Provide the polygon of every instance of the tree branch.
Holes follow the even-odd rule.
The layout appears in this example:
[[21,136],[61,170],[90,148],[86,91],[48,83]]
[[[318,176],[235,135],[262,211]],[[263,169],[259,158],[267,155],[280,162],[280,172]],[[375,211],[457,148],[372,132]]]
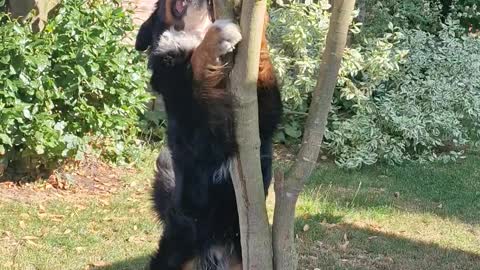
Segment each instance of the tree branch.
[[297,260],[295,255],[294,238],[294,229],[295,207],[299,193],[303,188],[305,182],[311,175],[316,165],[326,127],[329,112],[343,53],[347,39],[349,26],[351,23],[355,0],[335,0],[325,46],[316,87],[313,93],[303,137],[301,148],[291,169],[285,180],[281,173],[275,172],[279,176],[275,180],[280,182],[275,184],[275,193],[276,199],[273,228],[273,241],[274,263],[276,270],[292,270],[296,269]]

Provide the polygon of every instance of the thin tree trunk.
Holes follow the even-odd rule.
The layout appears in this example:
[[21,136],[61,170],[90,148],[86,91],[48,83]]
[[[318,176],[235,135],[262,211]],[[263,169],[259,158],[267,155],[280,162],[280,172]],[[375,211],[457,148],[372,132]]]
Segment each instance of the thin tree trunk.
[[33,9],[37,10],[34,18],[32,21],[33,29],[36,31],[41,31],[44,27],[48,19],[49,12],[58,4],[60,0],[8,0],[8,9],[14,18],[25,18]]
[[[258,122],[257,83],[262,34],[266,4],[266,0],[243,0],[241,9],[240,24],[243,39],[239,45],[233,69],[230,76],[230,89],[234,95],[237,103],[235,111],[236,121],[235,127],[237,140],[239,147],[239,155],[234,158],[231,173],[235,189],[237,205],[239,214],[243,265],[243,270],[268,270],[273,268],[272,259],[272,247],[271,236],[266,209],[259,154],[260,146]],[[234,15],[219,5],[219,1],[216,1],[216,16],[225,18]],[[225,4],[230,6],[231,2]]]
[[225,19],[234,20],[235,17],[234,10],[241,8],[241,5],[240,0],[214,0],[213,3],[214,3],[215,19]]
[[366,17],[366,0],[357,0],[357,7],[359,11],[359,13],[356,19],[357,22],[361,23],[365,23]]
[[29,14],[29,13],[35,6],[35,1],[33,0],[8,0],[7,3],[9,11],[12,15],[12,16],[16,18],[19,17],[24,17]]
[[295,206],[300,192],[303,188],[305,182],[310,176],[316,165],[326,127],[328,116],[340,66],[347,39],[349,26],[352,21],[352,15],[356,0],[336,0],[334,4],[324,52],[323,52],[318,81],[312,97],[301,147],[294,164],[284,179],[281,173],[276,172],[275,187],[276,202],[274,211],[273,238],[274,266],[276,270],[296,270],[297,260],[295,255],[294,236],[294,230]]

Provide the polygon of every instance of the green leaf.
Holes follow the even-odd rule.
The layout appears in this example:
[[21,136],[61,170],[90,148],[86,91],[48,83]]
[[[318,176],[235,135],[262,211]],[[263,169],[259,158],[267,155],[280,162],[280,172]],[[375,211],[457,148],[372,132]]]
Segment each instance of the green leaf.
[[302,133],[299,129],[294,127],[291,125],[287,125],[285,128],[285,133],[289,136],[293,138],[298,138],[300,137]]
[[12,146],[10,145],[12,145],[12,141],[8,135],[3,133],[0,133],[0,139],[3,143],[4,144]]
[[389,28],[392,32],[394,30],[394,26],[392,22],[389,22],[388,25],[388,30]]
[[32,117],[31,113],[27,107],[23,109],[23,116],[27,119],[31,120],[32,118]]
[[0,155],[3,155],[1,156],[5,155],[6,152],[5,149],[4,145],[0,144]]
[[76,156],[75,154],[75,159],[76,161],[80,161],[84,159],[84,152],[81,151],[77,151]]
[[94,76],[92,77],[91,78],[91,82],[90,82],[92,87],[98,90],[104,90],[105,88],[105,82],[98,78],[99,77]]
[[76,65],[75,68],[80,74],[81,76],[86,77],[87,77],[87,74],[85,70],[82,66],[78,65]]
[[7,64],[11,63],[10,62],[10,58],[11,59],[10,55],[6,55],[0,58],[0,63]]
[[19,78],[23,83],[25,86],[28,86],[30,82],[30,78],[28,78],[23,72],[19,75]]
[[45,152],[44,146],[40,145],[37,145],[35,148],[36,153],[40,155],[44,154]]
[[10,65],[9,68],[9,74],[11,75],[15,75],[16,73],[16,71],[14,67],[12,66],[14,65]]

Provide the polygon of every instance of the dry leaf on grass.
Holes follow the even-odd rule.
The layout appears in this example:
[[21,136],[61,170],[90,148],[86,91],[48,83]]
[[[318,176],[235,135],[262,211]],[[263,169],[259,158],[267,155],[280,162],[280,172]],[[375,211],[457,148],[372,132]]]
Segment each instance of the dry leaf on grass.
[[346,251],[349,244],[349,242],[346,232],[343,237],[344,242],[341,244],[339,244],[339,246],[340,250],[344,252]]
[[86,269],[91,270],[103,267],[109,266],[110,265],[106,262],[102,261],[95,261],[97,262],[90,263],[87,267]]
[[21,238],[23,239],[21,240],[35,240],[39,238],[35,236],[25,236]]
[[38,206],[39,211],[38,209],[39,214],[40,213],[45,213],[46,211],[46,209],[44,205],[40,204]]
[[14,182],[10,181],[5,181],[7,182],[0,183],[0,186],[3,188],[12,189],[10,188],[15,188],[16,186],[16,184]]
[[130,236],[127,240],[128,242],[137,243],[142,243],[147,242],[147,239],[145,237],[139,236]]
[[24,230],[24,228],[25,230],[27,226],[26,225],[24,221],[22,220],[20,220],[19,223],[19,227]]
[[337,226],[337,224],[333,224],[333,223],[331,224],[326,221],[326,219],[323,219],[321,223],[321,225],[327,228],[328,229],[329,229],[333,228]]
[[99,202],[104,206],[109,206],[110,204],[110,202],[106,200],[102,199],[99,199]]
[[36,243],[31,240],[26,240],[26,244],[27,244],[34,247],[39,248],[43,247],[41,245]]

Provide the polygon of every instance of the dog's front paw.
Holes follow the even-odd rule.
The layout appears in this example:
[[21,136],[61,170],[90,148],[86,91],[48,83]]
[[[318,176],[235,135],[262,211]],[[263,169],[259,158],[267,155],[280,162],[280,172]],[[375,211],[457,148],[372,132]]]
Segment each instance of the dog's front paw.
[[242,37],[240,29],[238,25],[229,20],[217,20],[212,26],[218,33],[218,37],[217,52],[219,56],[224,55],[228,53],[233,51],[236,45],[241,41]]

